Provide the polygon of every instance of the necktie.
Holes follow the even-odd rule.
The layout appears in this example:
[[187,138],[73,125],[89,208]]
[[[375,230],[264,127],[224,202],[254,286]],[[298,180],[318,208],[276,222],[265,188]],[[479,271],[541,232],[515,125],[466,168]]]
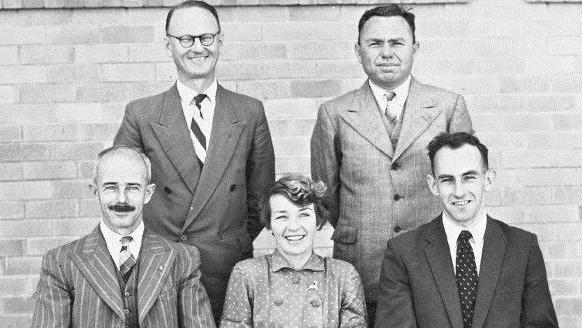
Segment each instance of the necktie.
[[[193,116],[191,124],[191,129],[194,135],[204,150],[205,152],[206,148],[206,138],[202,131],[201,131],[200,127],[196,121]],[[199,94],[193,98],[192,102],[195,103],[196,106],[199,110],[200,116],[203,120],[204,119],[202,113],[201,106],[201,102],[208,96],[205,94]],[[200,166],[203,166],[203,162],[198,155],[198,159]]]
[[456,264],[456,278],[461,306],[464,328],[471,328],[473,318],[475,301],[478,284],[478,278],[473,250],[470,244],[469,240],[472,236],[469,231],[463,230],[459,235],[457,241]]
[[133,268],[136,263],[136,261],[133,255],[130,251],[128,247],[131,242],[134,239],[130,236],[123,236],[120,240],[122,246],[120,252],[120,271],[125,282],[128,280]]
[[390,103],[394,98],[397,94],[393,91],[387,91],[384,95],[387,101],[387,105],[384,113],[385,115],[392,127],[394,127],[396,124],[398,117],[397,113],[394,113],[391,109]]

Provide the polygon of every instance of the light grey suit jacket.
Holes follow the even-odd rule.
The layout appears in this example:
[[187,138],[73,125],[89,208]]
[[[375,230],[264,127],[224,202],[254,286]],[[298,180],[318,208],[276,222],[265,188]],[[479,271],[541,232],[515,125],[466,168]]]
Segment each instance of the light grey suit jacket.
[[252,256],[252,241],[260,232],[263,227],[259,219],[259,201],[263,194],[274,182],[274,153],[271,138],[262,103],[256,99],[229,91],[218,85],[215,110],[205,164],[201,171],[190,135],[189,123],[185,120],[178,91],[175,85],[164,93],[129,103],[122,123],[113,143],[142,149],[152,162],[152,180],[157,186],[156,192],[144,209],[144,221],[146,226],[167,239],[195,245],[200,251],[202,263],[203,283],[209,295],[215,316],[219,318],[231,270],[236,263]]
[[328,206],[331,213],[331,224],[336,228],[332,238],[334,242],[334,257],[350,262],[355,266],[362,278],[368,302],[375,302],[381,261],[387,240],[397,234],[417,227],[441,211],[439,201],[430,194],[425,178],[430,172],[430,163],[426,148],[431,139],[441,132],[472,131],[472,125],[464,100],[460,95],[421,83],[413,78],[405,105],[402,126],[396,149],[394,149],[374,97],[367,81],[358,89],[321,105],[311,141],[311,169],[313,178],[324,182],[329,188]]
[[[93,232],[81,239],[51,250],[44,255],[41,276],[35,295],[36,303],[31,327],[36,328],[69,327],[73,328],[114,327],[123,327],[125,318],[121,290],[119,285],[115,266],[98,226]],[[215,327],[207,295],[200,281],[200,260],[198,251],[195,247],[169,242],[159,236],[152,234],[146,229],[143,237],[139,258],[139,272],[137,289],[139,326],[143,328]]]
[[[461,308],[450,251],[441,216],[413,231],[393,239],[388,242],[381,273],[375,327],[422,328],[463,328]],[[557,328],[558,324],[549,289],[544,261],[535,235],[488,217],[484,240],[472,328],[514,328],[518,327]]]

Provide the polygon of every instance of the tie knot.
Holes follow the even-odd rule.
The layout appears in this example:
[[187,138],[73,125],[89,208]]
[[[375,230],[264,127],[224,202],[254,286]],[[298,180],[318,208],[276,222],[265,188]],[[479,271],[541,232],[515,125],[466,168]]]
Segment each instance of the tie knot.
[[198,94],[193,98],[193,102],[194,100],[196,106],[200,109],[202,107],[200,106],[201,102],[208,96],[205,94]]
[[468,241],[472,236],[472,235],[469,231],[465,230],[462,230],[458,237],[458,241]]
[[130,236],[125,236],[120,239],[120,241],[123,248],[123,246],[127,247],[133,240],[134,239]]
[[384,95],[387,100],[388,101],[392,101],[396,95],[397,94],[393,91],[387,91]]

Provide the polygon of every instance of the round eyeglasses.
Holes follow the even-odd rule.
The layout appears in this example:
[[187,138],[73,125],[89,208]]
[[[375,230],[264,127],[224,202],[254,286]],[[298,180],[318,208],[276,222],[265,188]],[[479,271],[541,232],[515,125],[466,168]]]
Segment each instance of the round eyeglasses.
[[166,34],[166,36],[174,38],[178,40],[180,44],[183,48],[191,48],[194,44],[196,39],[199,39],[201,44],[204,46],[209,46],[213,44],[216,36],[220,33],[220,29],[219,31],[213,34],[211,33],[207,33],[195,36],[193,35],[173,36],[175,35]]

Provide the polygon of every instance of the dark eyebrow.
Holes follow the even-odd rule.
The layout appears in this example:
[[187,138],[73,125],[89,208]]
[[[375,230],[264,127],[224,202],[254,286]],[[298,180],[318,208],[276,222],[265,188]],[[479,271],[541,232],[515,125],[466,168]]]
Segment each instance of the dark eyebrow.
[[451,175],[446,174],[442,174],[438,176],[437,179],[440,179],[438,180],[445,178],[453,178],[453,176]]
[[465,172],[462,174],[463,176],[470,175],[477,175],[480,173],[474,170],[470,170],[470,171]]

